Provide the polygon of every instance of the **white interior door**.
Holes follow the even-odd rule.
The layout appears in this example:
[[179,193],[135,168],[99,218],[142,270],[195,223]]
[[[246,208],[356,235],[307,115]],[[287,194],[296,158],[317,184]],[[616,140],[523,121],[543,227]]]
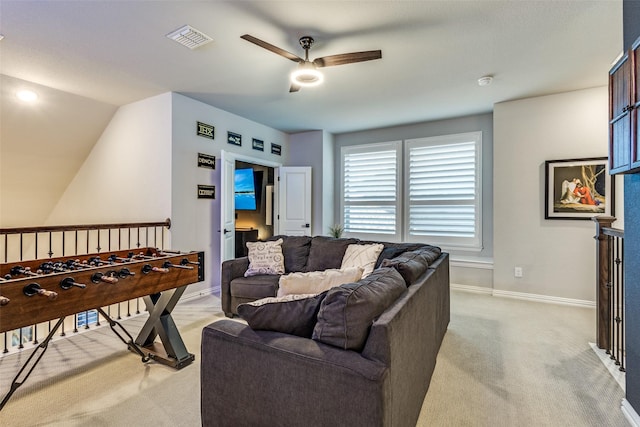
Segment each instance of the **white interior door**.
[[278,201],[277,234],[294,235],[311,235],[311,198],[312,194],[311,179],[312,167],[280,167],[278,170],[278,190],[277,195]]
[[221,192],[221,226],[220,230],[221,234],[221,262],[226,260],[235,258],[235,210],[234,187],[235,163],[235,157],[224,151],[221,152],[222,167],[221,176],[221,188],[225,190]]

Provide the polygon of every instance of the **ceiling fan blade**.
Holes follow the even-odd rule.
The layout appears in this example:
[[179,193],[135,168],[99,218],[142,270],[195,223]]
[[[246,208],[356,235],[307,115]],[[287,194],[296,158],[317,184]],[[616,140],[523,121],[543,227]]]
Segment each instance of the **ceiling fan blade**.
[[299,91],[301,87],[298,85],[292,83],[289,90],[290,93]]
[[342,54],[327,56],[315,59],[313,62],[317,67],[324,67],[333,66],[379,59],[382,57],[381,50],[375,50],[373,51],[369,51],[357,52]]
[[275,53],[288,59],[295,62],[303,62],[303,59],[291,53],[271,44],[250,35],[246,34],[240,37],[245,40],[255,44],[263,48]]

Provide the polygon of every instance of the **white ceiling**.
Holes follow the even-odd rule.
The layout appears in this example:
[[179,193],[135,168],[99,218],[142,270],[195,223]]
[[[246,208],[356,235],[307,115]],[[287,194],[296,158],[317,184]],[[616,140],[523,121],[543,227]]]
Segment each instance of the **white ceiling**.
[[[317,129],[338,133],[447,118],[491,111],[496,102],[606,85],[609,66],[622,48],[622,0],[403,1],[226,1],[86,0],[62,1],[0,0],[0,111],[0,226],[42,225],[119,106],[172,90],[287,133]],[[239,38],[245,32],[300,56],[304,54],[297,41],[304,34],[316,38],[310,58],[350,52],[382,49],[381,60],[325,68],[325,85],[289,94],[288,75],[297,64]],[[192,51],[164,36],[187,23],[215,40]],[[16,89],[30,87],[40,95],[39,102],[29,106],[18,103]],[[492,86],[479,87],[476,80],[485,75],[495,76]],[[107,160],[117,174],[118,159]]]
[[[2,79],[3,86],[32,83],[74,96],[54,108],[74,111],[92,101],[106,111],[105,105],[119,106],[167,91],[178,92],[228,111],[287,132],[321,129],[337,133],[452,117],[490,111],[496,102],[606,85],[608,68],[622,47],[622,0],[608,1],[503,1],[132,1],[58,1],[0,0],[0,33],[6,37],[0,42],[0,73],[13,79]],[[325,68],[325,85],[289,94],[288,74],[296,64],[239,38],[245,32],[298,55],[304,55],[297,41],[300,36],[311,35],[316,39],[310,58],[356,51],[382,49],[382,60]],[[192,51],[164,36],[187,23],[213,38],[213,42]],[[493,85],[479,88],[476,80],[483,75],[494,75]]]

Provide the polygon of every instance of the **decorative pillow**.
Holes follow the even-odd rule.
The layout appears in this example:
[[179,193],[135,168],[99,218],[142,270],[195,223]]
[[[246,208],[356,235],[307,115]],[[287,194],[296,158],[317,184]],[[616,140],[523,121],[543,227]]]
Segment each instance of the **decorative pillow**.
[[312,339],[347,350],[361,351],[367,339],[370,327],[374,320],[396,301],[407,290],[402,276],[393,268],[379,268],[366,278],[356,283],[346,284],[330,289],[322,302],[317,317],[317,322],[313,331]]
[[372,273],[379,255],[383,251],[384,245],[380,243],[378,244],[369,244],[365,245],[361,244],[354,244],[348,245],[342,260],[341,269],[344,269],[350,267],[362,267],[364,271],[363,270],[362,278],[366,277]]
[[351,267],[344,269],[330,269],[322,271],[306,272],[307,273],[297,272],[281,276],[279,280],[279,287],[277,293],[278,297],[286,295],[297,294],[316,294],[345,283],[360,281],[363,271],[362,267]]
[[276,298],[272,297],[238,305],[237,310],[239,315],[244,318],[252,329],[259,330],[270,330],[310,338],[317,319],[317,314],[322,301],[326,297],[326,292],[315,295],[290,295]]
[[348,245],[358,243],[358,239],[346,238],[336,238],[324,236],[314,236],[311,241],[311,245],[308,260],[304,271],[319,271],[329,269],[336,269],[340,268],[341,263]]
[[281,238],[275,241],[261,242],[247,242],[249,266],[244,275],[246,277],[257,275],[275,275],[284,274],[284,259],[281,246],[283,241]]

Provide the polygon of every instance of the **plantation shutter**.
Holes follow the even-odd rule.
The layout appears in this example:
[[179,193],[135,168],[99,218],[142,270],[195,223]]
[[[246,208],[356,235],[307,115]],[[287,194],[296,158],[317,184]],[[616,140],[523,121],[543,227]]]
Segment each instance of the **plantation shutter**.
[[407,184],[408,192],[405,230],[408,240],[429,242],[451,247],[459,246],[479,249],[481,245],[480,172],[480,154],[481,134],[476,132],[467,134],[449,135],[444,137],[424,138],[407,141]]
[[374,237],[378,235],[385,235],[388,239],[392,236],[398,237],[399,191],[399,157],[400,142],[378,144],[369,144],[365,146],[349,147],[343,147],[342,158],[343,200],[342,204],[343,224],[346,233]]

